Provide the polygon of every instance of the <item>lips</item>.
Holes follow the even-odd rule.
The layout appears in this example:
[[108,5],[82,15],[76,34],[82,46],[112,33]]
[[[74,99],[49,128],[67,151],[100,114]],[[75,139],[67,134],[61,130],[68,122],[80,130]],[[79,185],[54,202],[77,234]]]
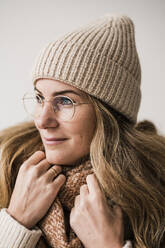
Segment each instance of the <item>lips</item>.
[[49,138],[44,137],[44,143],[47,145],[57,145],[62,143],[68,139],[65,138],[59,138],[55,137]]
[[59,141],[66,140],[66,138],[48,138],[44,137],[45,140],[48,141]]

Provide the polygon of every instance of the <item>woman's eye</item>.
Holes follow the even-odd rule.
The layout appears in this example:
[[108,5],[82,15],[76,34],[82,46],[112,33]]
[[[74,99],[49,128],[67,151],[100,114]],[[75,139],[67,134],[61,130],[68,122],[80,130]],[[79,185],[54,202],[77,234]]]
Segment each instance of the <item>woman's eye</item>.
[[68,105],[72,105],[72,102],[69,98],[65,97],[58,97],[60,98],[56,99],[57,100],[57,104],[66,105],[67,106]]
[[35,94],[35,99],[37,103],[41,104],[43,101],[41,97],[42,96],[36,95]]

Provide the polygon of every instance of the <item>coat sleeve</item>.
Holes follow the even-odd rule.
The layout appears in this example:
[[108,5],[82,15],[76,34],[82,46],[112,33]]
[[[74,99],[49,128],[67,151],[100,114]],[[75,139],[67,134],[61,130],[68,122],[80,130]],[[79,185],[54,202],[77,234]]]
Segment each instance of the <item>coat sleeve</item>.
[[42,234],[41,230],[37,227],[32,230],[30,230],[25,227],[18,222],[7,213],[5,208],[4,208],[0,210],[0,248],[26,248],[34,248],[36,245]]
[[[36,227],[35,229],[31,230],[28,229],[22,225],[13,218],[7,213],[5,208],[4,208],[0,210],[0,248],[26,248],[35,248],[37,243],[40,238],[42,234],[42,233],[40,229]],[[132,246],[130,241],[126,241],[124,246],[122,247],[125,248],[132,248]]]

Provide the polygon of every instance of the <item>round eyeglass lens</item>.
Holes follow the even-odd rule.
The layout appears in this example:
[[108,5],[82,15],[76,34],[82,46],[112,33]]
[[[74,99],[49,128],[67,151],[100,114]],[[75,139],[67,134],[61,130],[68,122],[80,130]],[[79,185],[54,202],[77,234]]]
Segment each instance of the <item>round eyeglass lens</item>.
[[27,113],[34,118],[35,116],[35,118],[39,116],[41,111],[42,105],[42,100],[39,96],[34,93],[26,93],[23,98],[24,107]]
[[[73,102],[69,97],[63,96],[57,96],[52,100],[46,102],[51,102],[56,118],[59,120],[67,121],[72,119],[74,114],[74,106]],[[30,116],[34,118],[38,118],[41,114],[42,110],[44,106],[44,99],[40,98],[42,97],[34,93],[26,93],[23,98],[24,107],[26,111]]]
[[63,96],[59,96],[55,97],[53,102],[52,102],[55,114],[57,119],[65,121],[71,120],[73,118],[74,112],[74,106],[73,102],[70,98]]

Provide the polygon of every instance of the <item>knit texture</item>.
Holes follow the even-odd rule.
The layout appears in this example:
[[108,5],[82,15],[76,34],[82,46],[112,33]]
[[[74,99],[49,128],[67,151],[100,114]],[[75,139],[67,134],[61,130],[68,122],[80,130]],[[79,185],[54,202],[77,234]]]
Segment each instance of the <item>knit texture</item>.
[[[36,244],[40,237],[42,232],[36,228],[32,230],[29,230],[15,220],[7,213],[5,208],[0,211],[0,248],[35,248],[39,246],[41,248],[48,248],[49,246],[45,244],[43,237],[40,242],[40,246],[39,243],[36,247]],[[122,247],[125,248],[132,248],[132,246],[131,241],[126,241],[124,246]]]
[[71,168],[67,167],[63,167],[63,173],[66,177],[66,181],[45,217],[41,220],[38,224],[43,233],[43,237],[39,241],[36,247],[41,248],[46,248],[50,247],[55,248],[83,248],[82,244],[72,229],[69,224],[69,218],[71,209],[74,207],[74,202],[75,198],[80,192],[80,187],[84,184],[86,184],[86,175],[93,173],[93,170],[90,162],[88,161],[78,166]]
[[0,248],[35,248],[38,241],[42,233],[40,229],[39,231],[39,228],[33,229],[35,230],[30,230],[25,227],[19,223],[12,217],[7,213],[5,208],[4,207],[1,211],[0,209]]
[[33,80],[34,85],[38,79],[44,78],[58,80],[74,86],[99,99],[106,103],[116,110],[124,115],[130,120],[135,123],[137,119],[137,114],[139,109],[141,97],[140,85],[141,83],[141,69],[135,43],[135,38],[134,25],[132,21],[129,17],[121,15],[107,15],[88,25],[72,32],[47,45],[42,51],[36,62],[33,73]]
[[[80,194],[80,187],[84,184],[86,184],[86,176],[93,173],[93,169],[90,161],[87,161],[75,167],[63,167],[63,173],[66,177],[66,181],[49,210],[42,220],[38,224],[39,228],[41,229],[43,234],[35,247],[37,248],[85,248],[70,226],[69,221],[70,214],[71,210],[74,206],[75,197]],[[132,248],[131,242],[127,240],[123,248]],[[111,202],[110,199],[107,199],[107,203],[111,206]]]

